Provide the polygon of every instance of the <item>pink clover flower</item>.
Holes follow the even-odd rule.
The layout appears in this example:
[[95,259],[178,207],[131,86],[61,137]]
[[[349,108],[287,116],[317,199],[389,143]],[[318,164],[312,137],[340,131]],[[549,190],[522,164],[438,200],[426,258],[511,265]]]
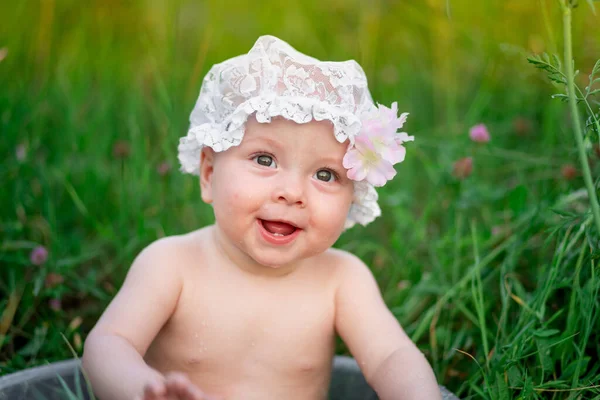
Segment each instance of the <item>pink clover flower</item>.
[[489,132],[485,124],[477,124],[470,129],[469,133],[470,137],[473,142],[482,143],[486,143],[490,141],[491,137]]

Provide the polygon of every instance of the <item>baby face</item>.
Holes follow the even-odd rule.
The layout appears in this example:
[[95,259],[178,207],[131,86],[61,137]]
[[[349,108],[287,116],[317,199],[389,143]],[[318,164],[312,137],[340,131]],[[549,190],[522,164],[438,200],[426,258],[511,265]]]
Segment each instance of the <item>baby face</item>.
[[215,153],[208,149],[203,150],[201,169],[202,196],[205,201],[213,204],[217,227],[224,238],[238,251],[260,265],[275,268],[286,266],[323,252],[333,245],[341,234],[353,197],[353,182],[347,178],[342,160],[348,145],[337,141],[333,134],[333,126],[327,121],[314,121],[304,124],[297,124],[283,118],[273,118],[271,123],[259,123],[253,118],[249,118],[246,126],[245,135],[240,145],[221,153]]

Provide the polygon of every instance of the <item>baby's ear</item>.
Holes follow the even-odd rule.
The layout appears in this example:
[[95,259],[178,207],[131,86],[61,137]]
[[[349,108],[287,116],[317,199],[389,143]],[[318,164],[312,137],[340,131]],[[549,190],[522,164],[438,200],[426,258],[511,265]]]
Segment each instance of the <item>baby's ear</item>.
[[213,150],[208,147],[204,147],[201,152],[199,171],[200,179],[201,196],[203,201],[208,204],[211,204],[213,200],[212,193],[212,179],[214,168],[214,162],[215,154]]

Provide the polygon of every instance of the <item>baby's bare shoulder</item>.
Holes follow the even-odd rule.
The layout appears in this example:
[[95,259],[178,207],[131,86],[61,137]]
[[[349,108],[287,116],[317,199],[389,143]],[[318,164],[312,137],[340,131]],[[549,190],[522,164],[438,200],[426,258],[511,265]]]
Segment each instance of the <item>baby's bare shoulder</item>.
[[150,244],[139,254],[138,259],[143,259],[151,264],[166,264],[173,266],[184,263],[191,258],[195,258],[206,249],[207,233],[205,228],[185,234],[164,237],[155,241]]
[[321,255],[321,262],[329,267],[335,275],[337,279],[341,280],[351,276],[359,276],[371,275],[370,269],[362,261],[362,260],[353,254],[344,250],[331,248]]
[[198,240],[198,232],[184,235],[167,237],[155,241],[142,250],[129,269],[125,280],[118,293],[105,311],[92,332],[115,334],[127,339],[136,349],[141,354],[145,354],[148,347],[161,328],[176,310],[184,281],[184,267],[186,263],[185,258],[191,258],[194,240]]

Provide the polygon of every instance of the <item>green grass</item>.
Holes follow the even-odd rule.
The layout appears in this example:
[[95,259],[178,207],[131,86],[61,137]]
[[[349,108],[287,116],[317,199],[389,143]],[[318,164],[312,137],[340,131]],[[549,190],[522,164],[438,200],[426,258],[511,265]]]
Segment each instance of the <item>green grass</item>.
[[[0,183],[0,374],[72,356],[63,334],[78,353],[83,339],[114,294],[135,255],[155,238],[189,231],[212,222],[211,208],[201,203],[196,179],[177,173],[176,147],[178,138],[186,133],[189,115],[203,75],[213,63],[247,51],[259,34],[272,33],[317,58],[358,59],[369,77],[373,98],[385,104],[398,100],[400,110],[411,112],[406,128],[415,138],[395,180],[380,191],[384,217],[365,228],[355,227],[343,235],[337,245],[358,255],[373,268],[388,306],[430,360],[440,381],[463,398],[512,399],[600,398],[600,350],[598,238],[582,176],[566,179],[561,173],[562,166],[579,162],[568,106],[549,96],[565,90],[550,85],[542,73],[526,63],[526,55],[538,50],[562,54],[562,27],[558,1],[425,2],[343,1],[269,2],[264,6],[234,2],[133,2],[94,1],[84,8],[76,1],[59,0],[36,3],[20,2],[0,5],[0,47],[9,50],[0,64]],[[582,89],[599,53],[597,18],[584,1],[572,14],[575,66],[583,72],[575,79]],[[488,126],[493,140],[485,146],[469,142],[467,128],[481,121]],[[473,156],[474,168],[472,176],[460,181],[451,174],[454,161]],[[31,264],[28,253],[39,244],[49,249],[49,260],[39,267]],[[600,177],[600,161],[589,144],[598,140],[592,136],[587,139],[592,178]],[[64,277],[64,283],[52,284],[47,278],[50,272]],[[50,299],[61,299],[60,310],[50,308]],[[157,171],[165,161],[172,167],[165,175]],[[18,148],[24,149],[26,157],[17,157]],[[590,98],[592,109],[598,111],[598,103]]]

